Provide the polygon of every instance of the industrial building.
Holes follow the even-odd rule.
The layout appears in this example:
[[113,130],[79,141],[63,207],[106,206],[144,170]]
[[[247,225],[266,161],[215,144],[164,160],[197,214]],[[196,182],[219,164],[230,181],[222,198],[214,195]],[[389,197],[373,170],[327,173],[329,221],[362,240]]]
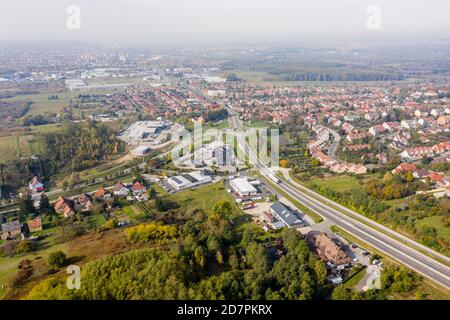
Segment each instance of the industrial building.
[[146,141],[152,141],[157,138],[160,132],[165,129],[171,125],[170,122],[164,121],[137,121],[129,126],[129,127],[120,132],[119,137],[122,140],[130,144],[135,144]]
[[232,180],[231,180],[229,185],[233,190],[235,192],[241,197],[246,197],[258,194],[258,190],[249,182],[247,178],[237,178]]
[[[290,228],[301,227],[305,225],[305,223],[298,217],[296,213],[291,210],[285,205],[281,202],[279,201],[274,202],[271,207],[271,212],[276,219],[282,222],[285,226]],[[279,224],[276,226],[280,226]]]
[[147,146],[139,146],[131,151],[134,156],[143,156],[147,154],[151,151],[151,148]]
[[196,171],[185,174],[174,176],[167,179],[167,183],[176,190],[178,191],[187,188],[194,187],[198,185],[208,183],[212,181],[211,177],[207,175],[202,174],[201,172]]

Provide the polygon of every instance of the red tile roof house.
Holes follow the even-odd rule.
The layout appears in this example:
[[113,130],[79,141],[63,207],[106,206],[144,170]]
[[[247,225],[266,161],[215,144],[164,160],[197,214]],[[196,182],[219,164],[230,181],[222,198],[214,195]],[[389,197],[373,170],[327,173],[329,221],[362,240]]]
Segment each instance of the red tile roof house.
[[410,172],[414,172],[417,171],[417,168],[415,164],[403,163],[402,163],[396,167],[396,168],[392,170],[392,174],[397,174],[410,171]]
[[36,192],[40,192],[44,190],[44,186],[41,180],[36,175],[29,183],[29,190],[32,191]]
[[438,154],[441,154],[449,150],[450,150],[450,141],[444,141],[446,142],[442,142],[432,147],[434,151]]
[[404,150],[403,152],[399,154],[401,158],[409,160],[418,160],[424,157],[433,157],[434,155],[434,151],[432,147],[412,147],[414,148],[409,148]]
[[54,208],[56,212],[64,215],[64,217],[68,217],[73,215],[75,214],[75,210],[73,209],[73,205],[71,201],[60,196],[55,203]]
[[441,175],[437,173],[433,172],[431,172],[428,176],[432,182],[441,183],[444,181],[444,176]]
[[95,198],[102,199],[106,199],[111,197],[110,193],[104,188],[103,187],[99,189],[94,195]]
[[31,233],[38,232],[43,230],[42,226],[42,222],[40,217],[38,217],[32,220],[27,221],[28,231]]
[[138,181],[136,182],[135,182],[131,188],[133,195],[138,195],[146,192],[147,190],[145,186],[143,185]]

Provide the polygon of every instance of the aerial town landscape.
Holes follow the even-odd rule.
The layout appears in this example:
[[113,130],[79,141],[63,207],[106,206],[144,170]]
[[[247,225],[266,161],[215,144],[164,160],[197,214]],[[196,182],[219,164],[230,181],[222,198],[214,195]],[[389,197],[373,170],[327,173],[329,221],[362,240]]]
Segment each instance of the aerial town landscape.
[[[241,44],[222,46],[178,46],[157,48],[58,42],[38,43],[0,42],[0,299],[135,300],[450,300],[450,41],[428,41],[426,45],[412,42],[311,46],[301,45]],[[81,269],[80,288],[70,288],[66,281],[69,266]],[[260,140],[264,136],[268,145],[252,144],[252,137]],[[267,163],[269,153],[276,154],[277,163]],[[195,138],[198,127],[202,127],[202,136]]]

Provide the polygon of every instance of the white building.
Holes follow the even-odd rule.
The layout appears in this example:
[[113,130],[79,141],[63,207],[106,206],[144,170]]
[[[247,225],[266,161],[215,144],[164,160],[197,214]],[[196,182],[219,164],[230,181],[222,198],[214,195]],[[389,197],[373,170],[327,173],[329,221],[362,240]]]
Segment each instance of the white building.
[[235,179],[230,181],[230,187],[238,194],[242,197],[256,195],[258,192],[256,188],[246,179],[248,178],[237,178]]
[[182,176],[174,176],[167,179],[167,183],[169,184],[177,190],[180,190],[192,186],[192,183],[188,180]]
[[134,156],[144,156],[144,155],[149,153],[151,149],[150,147],[146,146],[139,146],[131,151]]
[[194,171],[189,173],[181,175],[174,176],[167,179],[167,183],[177,190],[181,190],[187,188],[194,187],[198,185],[204,184],[212,182],[212,180],[210,176],[202,174],[202,173],[198,171]]

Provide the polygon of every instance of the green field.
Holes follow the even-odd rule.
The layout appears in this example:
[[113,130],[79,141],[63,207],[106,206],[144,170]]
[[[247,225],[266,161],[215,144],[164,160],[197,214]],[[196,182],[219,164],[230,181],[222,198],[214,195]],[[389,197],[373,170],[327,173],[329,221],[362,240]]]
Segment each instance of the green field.
[[210,212],[216,202],[220,200],[225,200],[231,202],[237,211],[238,209],[232,197],[225,190],[224,184],[219,183],[202,186],[192,189],[168,195],[163,198],[170,201],[175,202],[179,205],[181,210],[199,209],[205,212]]
[[42,145],[35,139],[35,135],[39,133],[43,133],[52,132],[59,130],[59,125],[55,124],[48,124],[50,125],[34,126],[28,127],[32,130],[24,133],[20,133],[16,135],[0,136],[0,162],[8,162],[18,158],[18,155],[27,157],[33,154],[35,155],[40,153],[42,150]]
[[19,255],[12,257],[0,257],[0,300],[6,292],[6,284],[9,279],[16,273],[18,264],[25,259],[33,260],[39,257],[42,259],[46,259],[50,253],[61,250],[62,252],[67,250],[67,244],[57,244],[59,245],[46,246],[45,245],[43,249],[28,253]]
[[337,192],[342,192],[361,187],[361,186],[358,179],[352,176],[335,176],[331,177],[322,179],[314,179],[313,181],[319,185],[328,187]]
[[418,220],[417,221],[416,223],[418,227],[425,226],[425,225],[431,227],[435,228],[437,230],[437,234],[448,242],[450,242],[450,227],[446,227],[444,224],[443,220],[444,216],[431,216],[433,217],[429,217]]
[[74,91],[68,91],[56,93],[58,96],[58,100],[49,100],[48,98],[50,94],[46,93],[17,95],[13,97],[4,99],[0,99],[0,101],[8,102],[17,101],[31,101],[32,103],[30,109],[26,115],[35,115],[47,113],[60,113],[63,109],[63,108],[68,106],[70,101],[75,99],[81,94],[87,95],[88,94],[108,94],[113,93],[118,91],[114,89],[108,90],[96,90]]

